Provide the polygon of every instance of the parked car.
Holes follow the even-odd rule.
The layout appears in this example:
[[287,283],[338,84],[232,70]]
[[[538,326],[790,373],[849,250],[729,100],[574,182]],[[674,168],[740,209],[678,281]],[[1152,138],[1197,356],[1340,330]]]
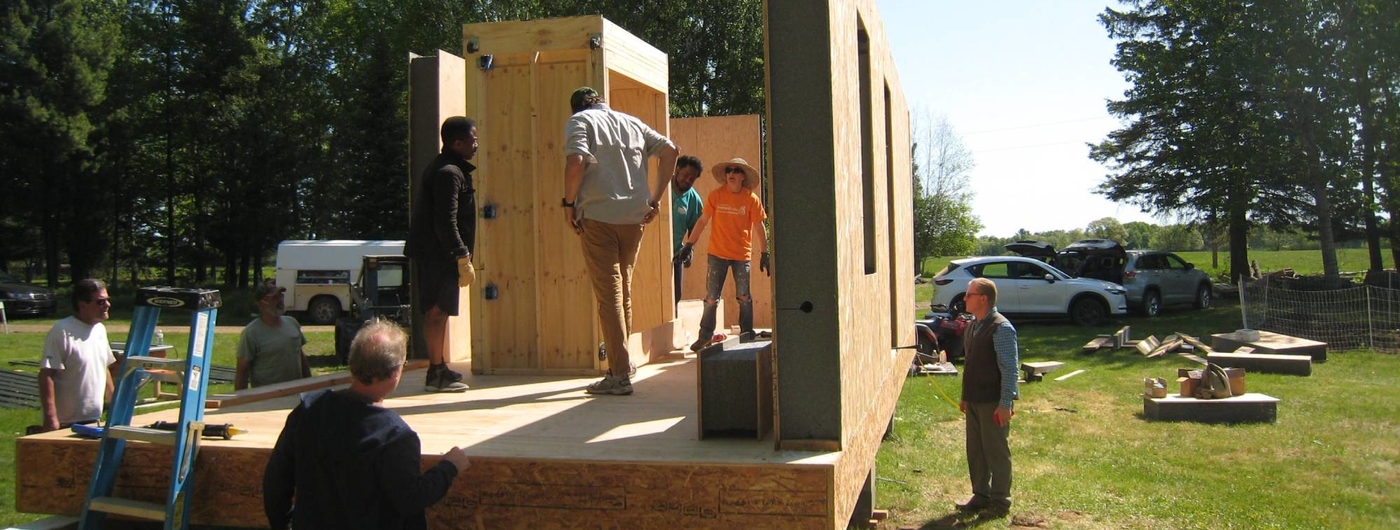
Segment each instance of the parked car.
[[1212,283],[1208,274],[1171,252],[1146,250],[1128,251],[1128,259],[1122,273],[1122,284],[1127,290],[1127,297],[1130,305],[1146,316],[1157,316],[1164,305],[1181,304],[1190,304],[1198,310],[1210,307],[1212,296]]
[[1040,241],[1020,241],[1005,246],[1009,250],[1050,263],[1072,277],[1100,279],[1120,284],[1126,289],[1127,302],[1135,311],[1150,317],[1157,316],[1165,305],[1190,303],[1199,310],[1210,306],[1213,286],[1208,275],[1171,252],[1147,250],[1126,251],[1115,241],[1100,239],[1089,239],[1075,242],[1057,252],[1054,247]]
[[3,302],[6,316],[44,316],[54,313],[57,307],[56,298],[53,290],[43,287],[26,283],[6,272],[0,271],[0,302]]
[[955,260],[933,277],[936,290],[932,300],[934,306],[943,305],[956,312],[965,311],[964,297],[969,283],[975,278],[987,278],[998,286],[997,308],[1002,313],[1015,316],[1067,316],[1080,325],[1096,325],[1102,323],[1111,315],[1125,315],[1128,307],[1124,288],[1116,283],[1085,278],[1074,278],[1043,261],[1024,257],[1001,256],[971,258]]

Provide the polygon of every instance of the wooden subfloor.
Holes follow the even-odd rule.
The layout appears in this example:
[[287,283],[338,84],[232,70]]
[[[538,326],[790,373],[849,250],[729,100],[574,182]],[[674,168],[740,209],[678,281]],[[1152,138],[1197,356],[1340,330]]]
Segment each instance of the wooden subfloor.
[[[434,528],[835,528],[832,481],[841,453],[775,451],[772,439],[697,439],[695,363],[692,357],[672,361],[644,365],[633,378],[634,396],[588,396],[583,389],[597,378],[471,375],[466,365],[456,366],[472,389],[462,394],[427,394],[422,391],[423,370],[406,372],[398,392],[385,402],[421,434],[425,468],[455,444],[472,457],[473,467],[459,476],[447,497],[428,512]],[[286,417],[298,398],[294,395],[207,411],[207,423],[229,423],[251,431],[232,440],[208,440],[200,451],[193,522],[200,524],[265,527],[260,493],[263,467]],[[77,514],[81,508],[97,443],[57,432],[17,440],[16,506],[19,512]],[[170,449],[132,442],[118,484],[118,495],[157,502],[168,483]],[[137,416],[134,425],[175,418],[175,410]]]

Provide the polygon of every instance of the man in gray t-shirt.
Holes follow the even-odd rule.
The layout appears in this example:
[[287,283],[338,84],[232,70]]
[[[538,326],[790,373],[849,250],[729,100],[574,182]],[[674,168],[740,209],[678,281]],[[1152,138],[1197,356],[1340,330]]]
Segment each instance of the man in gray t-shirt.
[[[586,264],[599,305],[599,314],[609,365],[609,374],[586,390],[591,394],[627,395],[632,393],[627,337],[631,332],[631,277],[640,247],[644,226],[659,216],[661,200],[675,171],[679,151],[671,141],[637,118],[611,109],[593,89],[581,86],[571,97],[572,116],[566,125],[564,149],[566,156],[564,210],[569,227],[580,235]],[[647,158],[658,156],[658,174],[648,183]]]
[[235,379],[235,390],[243,390],[250,386],[259,387],[311,376],[309,363],[302,348],[307,342],[296,319],[285,316],[284,288],[279,287],[269,280],[255,287],[254,295],[259,311],[259,318],[249,323],[240,336],[237,347],[237,367]]

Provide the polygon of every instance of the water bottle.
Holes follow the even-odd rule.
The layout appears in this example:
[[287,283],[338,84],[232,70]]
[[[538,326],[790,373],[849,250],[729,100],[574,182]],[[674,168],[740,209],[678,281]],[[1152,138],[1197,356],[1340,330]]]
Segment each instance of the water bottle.
[[156,340],[155,345],[164,345],[164,335],[162,330],[157,329],[155,334]]

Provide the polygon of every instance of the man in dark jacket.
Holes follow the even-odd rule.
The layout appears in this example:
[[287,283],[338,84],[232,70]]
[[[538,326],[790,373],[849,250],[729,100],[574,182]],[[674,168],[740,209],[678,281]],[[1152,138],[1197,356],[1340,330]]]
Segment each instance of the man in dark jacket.
[[981,511],[983,516],[998,518],[1008,516],[1011,505],[1012,463],[1008,440],[1011,419],[1014,415],[1013,401],[1018,398],[1017,375],[1019,356],[1016,330],[996,309],[997,289],[995,283],[983,277],[971,281],[964,298],[968,312],[974,315],[976,320],[963,340],[965,351],[962,392],[960,407],[966,418],[966,451],[973,496],[969,501],[955,505],[961,511]]
[[422,474],[420,437],[394,412],[381,406],[384,398],[397,389],[407,351],[407,334],[389,321],[373,321],[354,337],[348,358],[353,381],[348,389],[304,394],[301,402],[289,415],[265,471],[263,490],[265,511],[272,529],[427,529],[425,509],[445,496],[457,474],[471,465],[461,448],[452,447],[433,468]]
[[476,167],[468,162],[476,153],[478,136],[474,120],[458,116],[446,119],[441,127],[442,151],[425,171],[415,191],[405,255],[413,260],[417,273],[414,295],[424,309],[424,331],[430,363],[424,389],[429,392],[461,392],[469,388],[461,382],[463,376],[447,367],[445,349],[448,316],[458,316],[460,288],[468,286],[475,276],[471,261],[476,225],[476,208],[472,172]]

